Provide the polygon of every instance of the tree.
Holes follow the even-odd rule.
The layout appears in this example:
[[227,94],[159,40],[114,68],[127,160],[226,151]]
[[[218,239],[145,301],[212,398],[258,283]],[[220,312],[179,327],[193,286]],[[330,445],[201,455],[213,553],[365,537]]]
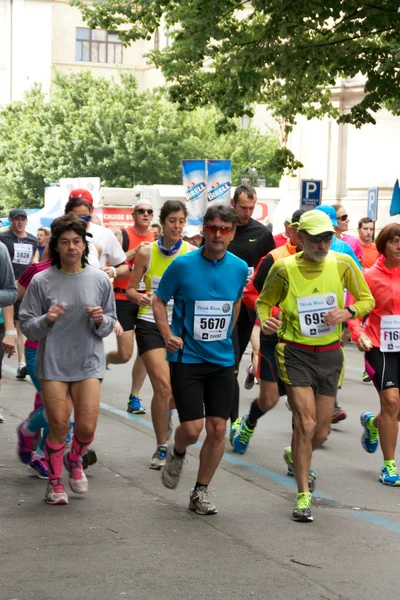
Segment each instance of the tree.
[[[171,99],[187,109],[213,104],[219,107],[224,116],[219,126],[225,129],[232,117],[246,114],[252,116],[254,103],[264,103],[282,123],[284,137],[295,123],[297,114],[320,118],[327,115],[359,127],[365,123],[376,123],[373,114],[384,104],[400,115],[400,14],[397,1],[385,0],[366,2],[351,0],[299,0],[284,2],[280,0],[134,0],[103,0],[90,8],[80,0],[72,0],[72,4],[79,6],[90,27],[120,31],[119,36],[126,44],[141,38],[148,38],[162,22],[170,30],[171,47],[151,53],[151,59],[171,84],[169,90]],[[365,97],[346,114],[340,114],[332,103],[329,88],[339,78],[354,78],[360,72],[365,78]]]
[[222,114],[215,108],[201,108],[191,113],[181,111],[166,98],[166,94],[162,90],[139,92],[134,76],[122,74],[116,81],[93,77],[87,70],[67,76],[55,72],[51,94],[47,95],[37,86],[27,93],[23,101],[15,102],[0,110],[0,210],[14,206],[36,207],[42,205],[45,184],[57,182],[61,177],[99,176],[103,186],[120,187],[131,187],[133,183],[146,184],[160,183],[173,184],[182,183],[181,158],[232,158],[234,184],[238,184],[245,169],[254,166],[267,177],[267,185],[277,185],[282,171],[281,165],[277,165],[274,156],[279,143],[277,134],[263,135],[253,128],[241,129],[221,135],[215,134],[215,125]]

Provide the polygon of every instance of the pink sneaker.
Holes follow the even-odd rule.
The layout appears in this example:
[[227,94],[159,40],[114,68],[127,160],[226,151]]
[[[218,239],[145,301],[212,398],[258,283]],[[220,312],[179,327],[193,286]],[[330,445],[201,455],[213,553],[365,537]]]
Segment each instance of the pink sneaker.
[[68,497],[65,491],[64,485],[61,479],[55,479],[48,482],[44,499],[47,504],[56,505],[63,505],[68,504]]
[[18,441],[17,448],[17,453],[20,460],[25,464],[29,464],[34,447],[35,441],[35,436],[29,436],[23,433],[22,427],[26,422],[24,419],[17,428]]
[[64,455],[64,464],[68,471],[69,475],[69,484],[73,492],[79,494],[83,494],[87,493],[88,489],[88,483],[87,478],[83,470],[82,462],[82,458],[75,462],[70,460],[70,452],[67,451]]

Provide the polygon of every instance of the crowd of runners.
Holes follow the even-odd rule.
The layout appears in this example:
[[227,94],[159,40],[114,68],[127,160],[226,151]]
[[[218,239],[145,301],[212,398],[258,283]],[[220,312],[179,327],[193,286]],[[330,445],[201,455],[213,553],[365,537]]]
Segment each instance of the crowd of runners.
[[[285,219],[283,233],[273,237],[271,230],[251,217],[257,201],[255,188],[243,184],[236,188],[231,203],[209,205],[201,229],[187,224],[187,208],[184,202],[167,200],[157,216],[150,201],[138,198],[132,208],[133,225],[124,229],[107,229],[96,222],[91,194],[85,189],[72,190],[63,215],[52,222],[51,229],[39,228],[36,236],[27,231],[27,212],[16,208],[9,213],[10,226],[0,230],[0,383],[2,358],[17,353],[19,380],[29,375],[35,388],[33,403],[17,430],[17,454],[32,474],[47,481],[45,502],[54,505],[69,503],[62,476],[65,468],[72,492],[83,495],[89,490],[85,469],[97,460],[92,445],[99,413],[101,385],[110,365],[127,363],[138,348],[127,387],[127,412],[145,415],[147,408],[140,391],[147,375],[154,391],[150,407],[156,447],[149,461],[150,469],[160,470],[163,485],[173,490],[178,485],[188,447],[196,442],[205,427],[197,477],[190,492],[189,509],[203,516],[218,513],[207,490],[226,449],[242,455],[247,451],[259,420],[284,397],[292,415],[292,431],[288,431],[288,446],[282,451],[288,475],[295,478],[298,490],[292,517],[295,521],[312,522],[311,506],[317,473],[311,468],[312,453],[326,441],[331,425],[347,417],[335,400],[345,372],[343,345],[351,337],[365,356],[364,381],[373,381],[380,398],[380,413],[361,413],[362,447],[371,454],[381,445],[384,462],[378,480],[388,486],[400,486],[395,460],[399,413],[400,343],[400,224],[386,225],[373,243],[374,224],[370,218],[360,219],[357,238],[348,234],[349,216],[343,205],[323,206],[305,212],[299,209]],[[246,415],[240,412],[239,365],[250,343],[253,355],[246,371],[245,388],[259,390]],[[115,333],[115,349],[105,355],[103,338]],[[176,410],[180,425],[173,431],[172,412]]]

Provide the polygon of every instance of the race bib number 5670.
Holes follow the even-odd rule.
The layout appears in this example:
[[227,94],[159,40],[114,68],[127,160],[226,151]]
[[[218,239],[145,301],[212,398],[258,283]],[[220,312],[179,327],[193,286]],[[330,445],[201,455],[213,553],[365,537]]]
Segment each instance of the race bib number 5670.
[[226,339],[232,317],[233,305],[233,301],[210,301],[196,301],[194,311],[194,339],[205,342],[219,341]]

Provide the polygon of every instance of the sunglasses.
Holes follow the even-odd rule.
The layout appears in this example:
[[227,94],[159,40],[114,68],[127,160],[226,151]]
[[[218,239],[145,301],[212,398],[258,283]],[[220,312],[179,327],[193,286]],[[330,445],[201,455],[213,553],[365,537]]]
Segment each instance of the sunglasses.
[[340,221],[344,222],[348,219],[348,215],[346,214],[344,215],[343,215],[339,217],[337,217]]
[[78,215],[78,219],[79,218],[85,221],[86,222],[90,222],[91,218],[91,215]]
[[330,233],[329,234],[317,236],[315,236],[307,234],[308,235],[308,239],[313,243],[320,243],[322,242],[327,243],[331,241],[333,237],[333,235],[334,234]]
[[149,209],[139,208],[140,209],[136,209],[134,212],[142,215],[146,214],[151,215],[153,215],[153,209]]
[[229,234],[233,231],[233,227],[224,226],[220,226],[211,224],[207,224],[203,227],[207,232],[213,234],[217,234],[219,231],[222,236],[225,236]]

